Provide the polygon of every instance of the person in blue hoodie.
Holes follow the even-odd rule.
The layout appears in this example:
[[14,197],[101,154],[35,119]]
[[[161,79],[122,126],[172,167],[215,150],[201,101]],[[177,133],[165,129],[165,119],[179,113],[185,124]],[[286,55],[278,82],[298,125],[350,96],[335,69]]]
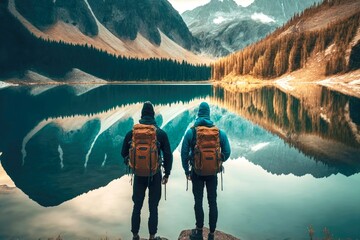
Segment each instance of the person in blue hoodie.
[[[204,188],[206,185],[209,208],[209,224],[210,232],[208,235],[208,239],[210,240],[214,239],[214,234],[216,227],[218,217],[217,198],[217,188],[218,180],[217,175],[207,176],[198,176],[191,167],[192,161],[188,159],[193,159],[193,151],[195,142],[193,140],[194,131],[190,128],[185,134],[181,149],[181,153],[182,165],[185,172],[186,178],[192,182],[192,191],[194,196],[195,204],[194,206],[196,222],[196,228],[191,231],[190,239],[203,239],[204,214],[203,207],[203,198]],[[199,107],[197,119],[195,121],[194,127],[203,126],[211,127],[215,125],[210,119],[210,108],[207,102],[202,102]],[[229,158],[231,151],[229,141],[224,131],[220,130],[219,133],[222,161],[224,162]]]

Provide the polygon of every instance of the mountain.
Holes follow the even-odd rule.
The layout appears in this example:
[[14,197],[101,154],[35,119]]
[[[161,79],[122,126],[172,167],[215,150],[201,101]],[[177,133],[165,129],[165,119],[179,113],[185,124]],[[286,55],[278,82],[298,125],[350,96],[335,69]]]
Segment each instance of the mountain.
[[[105,38],[99,37],[105,28],[103,27],[99,28],[99,35],[94,37],[87,36],[74,26],[75,30],[63,32],[55,26],[46,27],[49,22],[32,20],[38,24],[37,27],[27,28],[31,25],[26,19],[22,18],[23,22],[18,20],[22,16],[17,14],[18,19],[9,11],[7,1],[0,2],[0,78],[8,80],[15,78],[25,80],[24,75],[29,70],[36,72],[49,78],[64,79],[65,75],[75,69],[79,69],[82,71],[99,78],[110,81],[139,80],[174,80],[179,79],[174,75],[171,76],[166,73],[174,73],[180,76],[182,80],[189,80],[193,78],[187,76],[193,69],[204,70],[203,73],[207,72],[205,79],[209,79],[211,69],[207,66],[198,64],[196,66],[189,64],[183,60],[188,57],[190,61],[195,59],[190,57],[186,52],[194,56],[196,55],[184,50],[176,51],[176,45],[178,50],[181,49],[179,45],[165,43],[165,47],[170,49],[172,53],[178,52],[180,59],[175,55],[168,55],[168,58],[172,57],[182,61],[175,61],[172,59],[159,58],[162,54],[159,55],[155,52],[150,53],[153,47],[163,52],[163,47],[152,44],[148,41],[149,47],[142,45],[135,49],[128,49],[129,52],[133,52],[143,49],[144,51],[138,53],[143,56],[140,60],[133,57],[117,56],[116,51],[124,46],[118,45],[116,41],[107,43],[102,40],[109,39],[109,30]],[[59,38],[55,40],[42,32],[38,29],[49,29],[41,31],[48,31]],[[109,52],[95,47],[98,43],[107,45],[106,50],[110,50]],[[136,38],[133,42],[131,39],[122,43],[131,44],[137,41]],[[65,29],[69,26],[62,22],[61,26]],[[147,58],[143,55],[149,50]],[[113,35],[114,39],[121,40]],[[195,74],[200,77],[203,74]]]
[[[85,1],[73,0],[68,1],[62,0],[53,1],[47,0],[39,0],[41,1],[31,0],[27,1],[21,0],[15,0],[16,9],[31,23],[36,27],[42,30],[46,30],[59,21],[63,21],[67,23],[78,27],[79,30],[84,34],[90,36],[94,36],[98,35],[99,31],[94,17],[91,11],[88,7]],[[9,4],[13,4],[11,0]]]
[[284,75],[289,79],[284,78],[283,81],[288,81],[293,78],[299,81],[318,81],[328,76],[336,74],[343,74],[351,70],[355,70],[359,68],[359,61],[360,29],[360,1],[354,0],[328,0],[319,5],[308,8],[301,14],[296,16],[280,28],[262,40],[230,56],[220,60],[214,64],[212,76],[215,79],[231,78],[235,76],[250,76],[259,79],[274,79]]
[[201,51],[214,56],[224,56],[241,49],[261,39],[279,27],[296,13],[300,12],[306,8],[320,0],[307,0],[300,3],[293,4],[288,1],[283,0],[269,1],[257,0],[247,7],[238,6],[234,0],[212,0],[207,4],[183,13],[182,16],[193,35],[201,40]]
[[89,0],[89,4],[93,10],[96,17],[99,21],[113,33],[118,36],[125,39],[135,40],[138,33],[142,34],[147,39],[151,42],[157,45],[161,45],[161,38],[160,31],[184,48],[189,50],[193,49],[196,50],[196,39],[191,34],[189,30],[176,10],[172,8],[172,6],[167,0],[151,1],[152,0],[142,1],[111,0],[105,1]]
[[75,44],[87,44],[106,51],[112,54],[134,57],[145,58],[157,57],[184,60],[197,63],[205,61],[204,59],[194,54],[198,49],[198,40],[194,38],[179,14],[166,0],[155,1],[151,0],[136,1],[118,0],[97,1],[91,0],[9,0],[9,10],[15,16],[35,35],[41,38]]
[[281,24],[286,22],[297,13],[300,13],[307,8],[316,3],[322,2],[322,0],[300,0],[302,1],[294,0],[277,0],[273,1],[263,0],[255,0],[248,8],[251,12],[256,13],[254,12],[262,13],[271,17]]

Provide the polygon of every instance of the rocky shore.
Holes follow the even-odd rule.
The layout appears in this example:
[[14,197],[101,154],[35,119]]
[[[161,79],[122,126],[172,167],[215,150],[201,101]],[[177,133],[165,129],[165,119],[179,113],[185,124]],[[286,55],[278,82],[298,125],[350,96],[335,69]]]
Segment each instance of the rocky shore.
[[[221,231],[216,230],[215,233],[215,239],[218,240],[241,240],[229,234],[225,233]],[[190,240],[191,229],[187,229],[189,230],[183,230],[180,234],[178,238],[178,240]],[[206,240],[209,232],[209,229],[207,228],[203,228],[203,239]],[[165,240],[170,240],[170,239],[163,237],[160,239]],[[142,240],[146,240],[148,239],[142,238],[140,239]]]

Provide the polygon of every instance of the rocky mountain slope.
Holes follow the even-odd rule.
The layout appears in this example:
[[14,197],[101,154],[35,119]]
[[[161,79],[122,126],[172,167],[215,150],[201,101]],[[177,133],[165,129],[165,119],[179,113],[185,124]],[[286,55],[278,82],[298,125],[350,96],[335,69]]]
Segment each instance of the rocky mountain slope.
[[123,0],[119,1],[111,0],[107,1],[81,0],[73,0],[69,1],[61,0],[9,0],[9,10],[15,16],[36,36],[56,41],[62,41],[77,44],[87,44],[114,54],[119,55],[143,58],[157,57],[170,58],[192,62],[202,62],[203,58],[195,55],[192,51],[196,52],[198,48],[198,44],[197,39],[193,37],[179,14],[166,0],[156,1],[147,0],[145,1],[129,1]]
[[[215,63],[213,69],[213,79],[221,79],[227,76],[231,82],[237,76],[248,77],[245,81],[256,81],[260,79],[271,79],[278,80],[282,82],[288,82],[294,79],[298,82],[319,81],[323,80],[335,74],[345,74],[352,70],[356,70],[359,65],[357,55],[359,54],[360,36],[360,28],[359,24],[360,12],[360,2],[355,0],[334,0],[330,1],[325,1],[320,5],[309,8],[300,15],[295,17],[264,39],[238,52]],[[354,80],[352,77],[345,82]]]
[[315,2],[319,2],[319,0],[293,1],[286,1],[282,0],[272,1],[255,0],[250,6],[246,7],[238,6],[234,0],[211,0],[208,4],[198,7],[193,10],[184,12],[182,15],[191,32],[201,40],[201,50],[206,53],[215,56],[224,56],[241,49],[261,39],[279,27],[296,13],[300,12]]
[[316,3],[322,2],[322,0],[304,0],[300,1],[296,0],[278,0],[274,1],[262,0],[256,0],[247,8],[252,12],[260,12],[273,18],[278,22],[282,24],[288,21],[292,17],[296,14],[301,12],[305,9]]

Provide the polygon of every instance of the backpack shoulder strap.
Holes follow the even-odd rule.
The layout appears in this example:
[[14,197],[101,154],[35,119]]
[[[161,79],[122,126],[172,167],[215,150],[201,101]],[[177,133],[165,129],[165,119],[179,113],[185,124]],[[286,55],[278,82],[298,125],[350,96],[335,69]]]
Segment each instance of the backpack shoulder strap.
[[196,144],[196,127],[194,126],[193,125],[190,129],[192,130],[192,134],[191,145],[191,150],[193,151]]
[[156,136],[157,146],[159,150],[159,154],[160,154],[160,150],[161,142],[158,140],[162,138],[159,138],[160,134],[160,130],[162,130],[156,125],[154,125],[156,130]]

